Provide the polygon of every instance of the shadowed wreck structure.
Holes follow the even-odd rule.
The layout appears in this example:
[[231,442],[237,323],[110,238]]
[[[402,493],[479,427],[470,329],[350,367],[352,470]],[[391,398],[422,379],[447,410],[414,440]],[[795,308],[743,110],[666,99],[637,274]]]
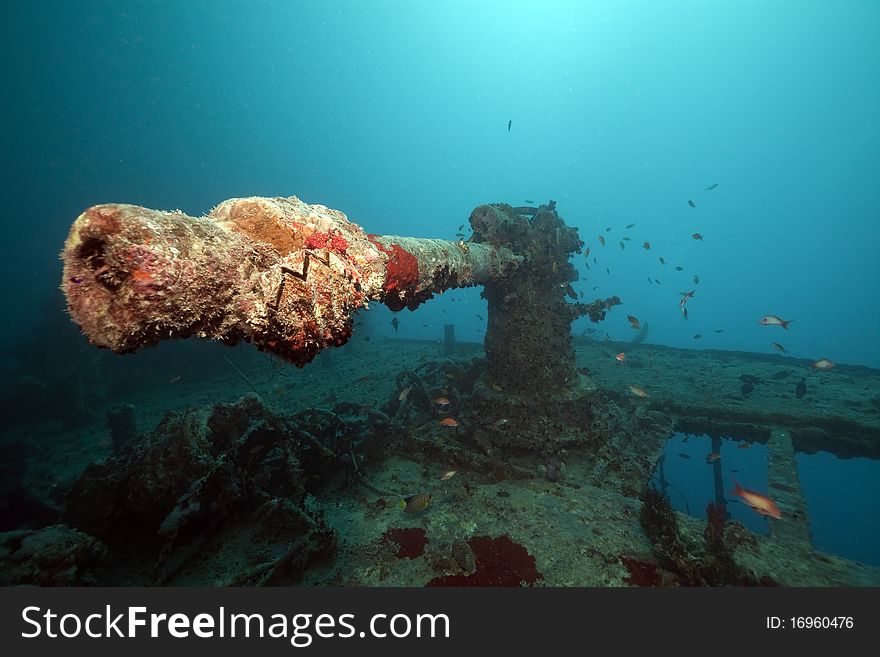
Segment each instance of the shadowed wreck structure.
[[555,211],[555,202],[537,208],[515,208],[505,205],[486,205],[475,209],[470,218],[474,240],[527,255],[525,265],[505,276],[485,283],[483,295],[488,301],[488,325],[485,340],[487,359],[487,379],[490,384],[506,385],[518,393],[547,397],[576,392],[579,386],[571,334],[571,322],[586,314],[594,323],[604,319],[606,310],[621,302],[615,297],[589,304],[566,303],[566,297],[578,300],[571,285],[579,276],[570,261],[570,255],[580,252],[583,245],[575,229],[568,227]]
[[[471,239],[453,241],[370,235],[339,211],[289,198],[231,199],[201,218],[125,205],[94,206],[76,219],[65,246],[63,288],[71,315],[93,344],[126,354],[171,338],[202,337],[232,345],[243,340],[298,366],[279,375],[297,384],[295,399],[284,404],[260,393],[270,379],[244,379],[256,393],[229,404],[198,404],[169,412],[150,432],[109,443],[105,459],[84,467],[65,489],[55,520],[4,537],[6,583],[35,583],[313,585],[846,585],[880,583],[879,570],[817,552],[810,545],[809,522],[794,467],[793,451],[809,437],[813,445],[834,443],[831,433],[785,409],[762,416],[750,408],[734,415],[708,398],[688,398],[666,357],[676,351],[642,344],[609,344],[614,351],[627,351],[627,366],[615,361],[600,342],[572,341],[571,322],[581,316],[599,323],[620,300],[616,296],[580,304],[571,285],[579,276],[569,260],[584,245],[549,202],[536,208],[482,204],[471,213]],[[713,503],[704,521],[673,511],[662,494],[647,489],[668,438],[677,430],[739,436],[770,444],[770,473],[784,519],[771,521],[769,537],[753,535]],[[485,354],[477,347],[396,342],[345,351],[346,360],[377,369],[375,377],[346,377],[319,353],[350,341],[358,330],[354,315],[371,301],[410,311],[445,290],[481,284],[488,306]],[[863,423],[848,427],[857,454],[874,449],[880,429],[868,415]],[[652,376],[658,393],[646,399],[626,392],[637,376]],[[110,425],[119,433],[119,408]]]

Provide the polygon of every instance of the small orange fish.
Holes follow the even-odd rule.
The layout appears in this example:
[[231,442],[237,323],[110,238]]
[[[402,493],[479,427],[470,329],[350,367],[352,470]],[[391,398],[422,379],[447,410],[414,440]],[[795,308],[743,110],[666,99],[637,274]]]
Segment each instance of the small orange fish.
[[720,459],[721,459],[721,454],[715,452],[709,453],[706,458],[706,462],[708,463],[712,463]]
[[740,443],[737,447],[739,449],[747,449],[751,447],[752,443],[750,442],[742,442],[744,443]]
[[701,241],[703,240],[703,236],[699,233],[695,233],[691,235],[694,240]]
[[446,481],[450,479],[457,474],[457,470],[449,470],[445,472],[444,472],[441,478],[442,481]]
[[638,319],[634,316],[628,314],[627,318],[633,329],[639,329],[640,327],[640,323]]
[[408,396],[412,388],[412,384],[403,389],[399,395],[399,401],[405,401]]
[[823,358],[812,363],[812,368],[821,371],[826,371],[832,369],[836,364],[829,359]]
[[599,235],[598,238],[599,241],[602,246],[604,247],[605,243],[605,239],[603,236]]
[[749,506],[759,514],[768,516],[777,519],[782,519],[782,514],[775,502],[768,497],[759,493],[743,488],[735,481],[735,486],[733,494],[742,498],[746,503]]
[[651,245],[649,242],[645,241],[642,246],[646,250],[650,250],[651,246]]
[[616,354],[615,359],[622,364],[626,362],[626,357],[624,352],[623,352]]
[[433,402],[438,405],[443,406],[448,405],[451,403],[449,399],[445,397],[441,396],[440,396],[433,399]]
[[629,385],[628,388],[631,393],[639,397],[646,398],[650,395],[642,388],[637,386]]
[[400,506],[406,513],[416,513],[422,511],[428,507],[432,500],[431,494],[422,493],[410,496],[401,499]]
[[169,384],[173,384],[179,381],[182,377],[182,375],[179,375],[175,376],[169,380]]
[[455,418],[447,417],[440,420],[440,424],[444,426],[451,427],[456,427],[461,425]]

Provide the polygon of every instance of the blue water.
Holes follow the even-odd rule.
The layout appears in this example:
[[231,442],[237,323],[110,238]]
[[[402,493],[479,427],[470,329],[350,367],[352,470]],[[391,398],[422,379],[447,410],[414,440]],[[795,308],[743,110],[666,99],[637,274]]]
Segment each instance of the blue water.
[[812,542],[816,548],[870,564],[880,565],[880,488],[875,484],[880,478],[880,462],[863,458],[840,459],[826,452],[819,452],[814,454],[796,453],[798,475],[809,513]]
[[[616,294],[624,301],[601,326],[612,338],[631,339],[628,313],[650,324],[650,341],[667,346],[774,353],[777,341],[794,357],[879,367],[880,193],[880,2],[598,2],[215,1],[58,1],[15,3],[0,24],[0,87],[5,107],[0,160],[4,199],[0,265],[5,283],[1,394],[16,389],[23,376],[44,379],[71,368],[72,355],[90,349],[63,312],[58,254],[74,218],[93,203],[122,202],[201,215],[227,197],[292,195],[341,210],[371,233],[452,238],[477,204],[557,201],[559,212],[591,249],[589,271],[581,254],[573,259],[582,277],[573,287],[588,299]],[[811,509],[816,547],[880,564],[876,464],[800,455],[801,480]],[[389,310],[374,303],[369,320],[378,337],[441,339],[442,325],[454,317],[459,340],[483,340],[487,305],[475,288],[451,291],[400,318],[395,331]],[[665,473],[701,518],[713,490],[707,437],[672,441]],[[759,445],[743,451],[724,441],[725,490],[732,490],[731,468],[739,470],[746,488],[766,489],[766,451]],[[731,517],[764,534],[768,522],[741,504],[730,504]],[[789,330],[757,323],[767,313],[794,320]],[[677,303],[685,290],[695,290],[684,322]],[[583,318],[572,326],[577,335],[588,325]],[[29,362],[17,357],[27,343]]]
[[[606,323],[611,334],[629,336],[626,313],[650,322],[652,341],[693,348],[693,333],[703,334],[703,347],[772,352],[771,341],[779,341],[795,356],[880,366],[877,244],[880,240],[878,176],[880,93],[880,5],[874,2],[678,3],[611,2],[212,2],[50,2],[18,3],[0,28],[6,120],[2,147],[4,188],[18,192],[6,199],[4,216],[15,238],[0,241],[0,263],[20,292],[7,302],[7,312],[21,320],[5,331],[26,333],[59,279],[57,253],[72,220],[91,203],[120,201],[202,214],[227,197],[252,195],[292,195],[340,209],[374,233],[450,237],[480,202],[556,199],[567,222],[578,227],[600,263],[576,289],[620,296],[626,305]],[[677,310],[678,293],[691,288],[694,273],[701,279],[686,325]],[[481,340],[483,327],[476,316],[463,316],[458,337]],[[756,324],[765,313],[796,320],[789,331]],[[617,246],[624,225],[635,222],[625,252]],[[448,299],[437,299],[423,313],[455,308]],[[466,295],[474,314],[486,315],[477,294]],[[599,248],[595,237],[610,224],[608,246]],[[405,335],[417,336],[419,326],[404,326]]]
[[[715,503],[714,467],[706,462],[706,456],[712,452],[710,436],[677,433],[667,442],[664,452],[664,476],[672,487],[667,492],[674,508],[704,520],[708,503]],[[733,494],[736,481],[744,488],[761,492],[767,492],[767,447],[760,443],[754,443],[747,449],[739,449],[739,445],[749,442],[741,438],[723,436],[721,446],[722,482],[729,519],[740,522],[753,532],[765,535],[769,534],[768,519],[752,510],[738,497]]]

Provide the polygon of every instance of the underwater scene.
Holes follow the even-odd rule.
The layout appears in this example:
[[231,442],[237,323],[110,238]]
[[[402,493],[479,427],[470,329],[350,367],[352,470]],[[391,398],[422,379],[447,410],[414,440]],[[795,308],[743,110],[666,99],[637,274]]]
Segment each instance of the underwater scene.
[[880,186],[880,4],[873,2],[489,2],[485,1],[14,2],[2,27],[3,134],[5,321],[0,337],[0,584],[7,586],[737,586],[880,586]]

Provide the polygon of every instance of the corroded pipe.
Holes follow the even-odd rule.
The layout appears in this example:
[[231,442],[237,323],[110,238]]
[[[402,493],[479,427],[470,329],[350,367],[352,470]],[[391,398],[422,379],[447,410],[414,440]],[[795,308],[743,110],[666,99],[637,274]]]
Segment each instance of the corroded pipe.
[[346,343],[351,334],[353,312],[375,299],[395,310],[413,308],[445,289],[485,284],[519,265],[523,259],[506,248],[493,245],[367,234],[341,212],[319,205],[309,205],[296,198],[249,198],[225,200],[204,217],[194,218],[179,212],[163,212],[131,205],[111,204],[90,207],[74,221],[61,255],[64,265],[62,287],[71,315],[93,344],[124,354],[166,339],[199,336],[234,344],[242,339],[302,367],[322,349]]

